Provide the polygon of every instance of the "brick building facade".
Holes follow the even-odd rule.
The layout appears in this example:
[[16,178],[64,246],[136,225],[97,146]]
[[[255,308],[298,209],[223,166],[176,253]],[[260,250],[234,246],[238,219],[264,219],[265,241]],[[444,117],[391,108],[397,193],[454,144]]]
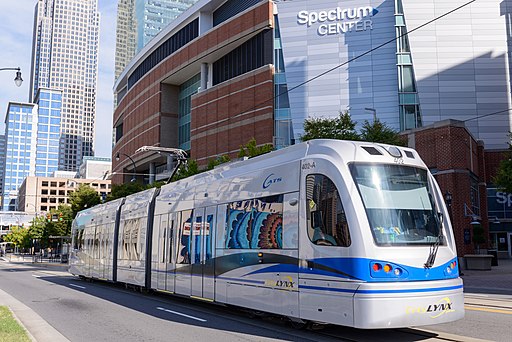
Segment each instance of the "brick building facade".
[[[474,239],[474,230],[475,222],[480,222],[486,241],[477,247],[484,249],[495,248],[490,234],[496,217],[490,218],[488,214],[488,203],[487,188],[492,185],[492,179],[504,155],[504,151],[486,151],[482,141],[477,141],[468,130],[463,122],[454,120],[445,120],[423,128],[405,132],[408,138],[409,146],[415,148],[435,177],[446,199],[451,194],[450,213],[459,255],[475,253],[477,248]],[[500,217],[504,225],[503,230],[512,223]]]

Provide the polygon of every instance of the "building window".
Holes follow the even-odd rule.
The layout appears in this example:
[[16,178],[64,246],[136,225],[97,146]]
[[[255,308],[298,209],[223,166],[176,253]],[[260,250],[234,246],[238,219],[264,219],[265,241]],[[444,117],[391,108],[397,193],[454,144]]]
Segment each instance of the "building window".
[[213,63],[213,84],[215,85],[258,68],[264,65],[271,64],[273,63],[273,37],[272,30],[267,30],[260,33],[229,53]]

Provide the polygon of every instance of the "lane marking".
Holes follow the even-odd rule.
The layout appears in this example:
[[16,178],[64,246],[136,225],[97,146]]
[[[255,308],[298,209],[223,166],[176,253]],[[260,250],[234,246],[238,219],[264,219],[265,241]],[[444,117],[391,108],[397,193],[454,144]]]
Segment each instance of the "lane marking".
[[73,287],[79,288],[81,289],[85,289],[87,288],[79,285],[78,285],[70,283],[69,285]]
[[166,312],[181,316],[195,320],[202,322],[206,322],[207,320],[192,316],[182,313],[174,311],[160,307],[157,307],[157,310],[165,311]]
[[492,309],[475,307],[465,306],[465,308],[466,310],[490,312],[493,313],[498,313],[512,315],[512,310],[506,310]]

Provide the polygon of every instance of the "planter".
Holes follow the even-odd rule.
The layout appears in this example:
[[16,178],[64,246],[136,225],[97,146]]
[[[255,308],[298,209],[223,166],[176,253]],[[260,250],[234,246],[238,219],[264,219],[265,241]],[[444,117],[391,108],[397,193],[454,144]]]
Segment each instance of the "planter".
[[474,254],[465,254],[464,258],[466,262],[466,269],[469,270],[491,270],[491,265],[493,257],[492,255]]

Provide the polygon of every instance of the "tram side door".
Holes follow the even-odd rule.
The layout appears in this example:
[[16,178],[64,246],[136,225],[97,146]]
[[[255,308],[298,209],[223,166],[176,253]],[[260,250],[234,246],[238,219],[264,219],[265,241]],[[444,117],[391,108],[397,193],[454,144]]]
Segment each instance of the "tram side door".
[[202,258],[203,268],[203,298],[214,300],[215,280],[214,270],[215,270],[214,264],[215,260],[214,255],[215,248],[213,247],[215,239],[217,209],[215,206],[206,208],[205,213],[205,220],[203,226],[203,254]]
[[203,264],[204,237],[205,213],[205,208],[202,208],[195,210],[191,228],[191,248],[190,252],[191,262],[191,296],[203,298],[203,273],[204,269]]
[[165,290],[171,292],[175,292],[175,274],[176,256],[174,252],[176,248],[175,243],[176,239],[175,235],[179,222],[179,213],[170,213],[168,220],[168,226],[166,227],[165,240],[165,244],[166,262],[165,275],[166,279]]
[[[159,225],[154,227],[159,229],[157,232],[158,236],[158,242],[157,246],[152,246],[158,248],[157,255],[157,271],[157,282],[156,287],[160,290],[166,290],[166,264],[167,258],[166,247],[168,242],[167,239],[167,232],[168,214],[164,214],[159,217]],[[152,233],[155,234],[155,232]]]

